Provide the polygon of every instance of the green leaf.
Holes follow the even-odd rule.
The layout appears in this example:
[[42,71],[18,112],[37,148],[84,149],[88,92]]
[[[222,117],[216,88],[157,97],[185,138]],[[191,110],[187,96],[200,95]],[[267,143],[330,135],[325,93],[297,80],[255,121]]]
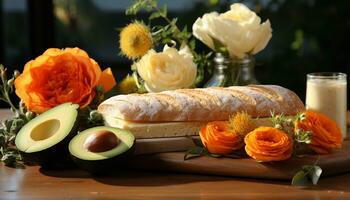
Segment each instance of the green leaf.
[[4,154],[1,159],[2,163],[3,161],[5,165],[8,166],[13,166],[16,161],[16,156],[15,156],[12,154]]
[[177,27],[176,24],[178,19],[177,18],[173,18],[169,24],[170,24],[170,26],[174,28]]
[[149,20],[151,20],[161,17],[166,18],[167,16],[167,7],[165,4],[162,8],[157,11],[156,11],[150,14],[152,15],[149,16]]
[[192,36],[192,35],[188,30],[187,26],[185,26],[179,34],[179,38],[184,41],[188,42],[188,41]]
[[225,157],[234,159],[238,159],[246,157],[247,155],[245,151],[236,151],[232,153],[224,156]]
[[161,13],[159,12],[155,12],[153,13],[149,16],[149,20],[155,19],[161,17]]
[[6,69],[0,64],[0,72],[1,76],[0,87],[0,100],[2,100],[9,104],[11,108],[10,108],[13,113],[12,118],[8,119],[2,120],[0,126],[0,159],[4,164],[8,166],[17,167],[21,162],[21,157],[15,145],[15,138],[18,132],[28,121],[27,117],[24,112],[26,109],[24,105],[17,108],[13,103],[10,97],[14,91],[13,86],[13,82],[15,78],[19,76],[19,72],[15,71],[12,77],[9,80],[6,74]]
[[187,151],[184,156],[184,160],[188,160],[194,158],[202,156],[202,154],[191,153],[187,153]]
[[167,7],[165,4],[159,11],[161,17],[166,18],[167,17],[168,9],[167,11]]
[[184,156],[184,160],[186,160],[197,157],[203,156],[203,153],[206,151],[204,147],[200,147],[196,146],[197,147],[194,147],[186,151]]
[[303,169],[307,174],[309,181],[310,179],[313,185],[317,185],[317,184],[322,173],[322,168],[321,170],[320,166],[314,165],[306,165],[308,166],[304,166]]
[[3,146],[5,143],[5,138],[4,133],[0,133],[0,146]]
[[89,115],[87,118],[88,126],[89,127],[103,126],[104,124],[104,120],[102,114],[101,114],[96,110],[90,110]]
[[20,119],[14,119],[11,126],[10,131],[11,134],[15,134],[23,127],[25,123],[24,120]]
[[216,154],[212,154],[207,151],[206,150],[206,155],[210,157],[216,158],[220,158],[224,156],[222,155]]
[[314,165],[306,165],[302,167],[302,170],[297,172],[294,176],[291,183],[292,185],[299,186],[311,185],[312,184],[316,186],[322,173],[322,168],[321,170],[320,166]]
[[144,80],[138,75],[137,71],[134,71],[132,75],[135,81],[136,85],[138,89],[138,91],[136,92],[141,93],[146,93],[147,91],[147,89],[146,89]]
[[309,184],[309,181],[306,174],[302,169],[301,171],[299,171],[293,176],[292,180],[291,185],[296,186],[304,186]]
[[127,9],[126,10],[125,14],[128,15],[136,15],[140,10],[144,9],[148,11],[150,11],[155,8],[157,8],[157,1],[155,0],[134,0],[134,3]]
[[191,137],[192,140],[194,144],[198,147],[200,147],[204,148],[204,146],[201,140],[200,139],[196,139]]
[[188,44],[189,48],[191,49],[195,49],[196,45],[196,40],[195,39],[191,39]]

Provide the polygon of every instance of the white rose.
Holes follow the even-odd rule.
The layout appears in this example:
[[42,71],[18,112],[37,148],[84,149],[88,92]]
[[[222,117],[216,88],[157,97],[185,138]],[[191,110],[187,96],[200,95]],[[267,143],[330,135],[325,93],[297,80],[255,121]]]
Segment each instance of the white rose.
[[142,57],[135,65],[138,73],[142,78],[145,82],[146,89],[150,92],[158,92],[167,90],[171,90],[183,88],[187,88],[194,84],[195,78],[196,78],[197,68],[196,64],[193,61],[193,57],[187,45],[179,50],[165,46],[162,52],[157,53],[153,49],[149,50],[147,54]]
[[261,24],[261,20],[259,16],[244,5],[239,3],[231,4],[231,10],[221,14],[215,12],[204,14],[202,18],[198,18],[193,25],[193,34],[200,40],[213,50],[217,51],[215,44],[216,41],[219,42],[227,48],[231,57],[243,58],[247,54],[255,54],[264,49],[272,36],[272,29],[269,20],[267,20]]

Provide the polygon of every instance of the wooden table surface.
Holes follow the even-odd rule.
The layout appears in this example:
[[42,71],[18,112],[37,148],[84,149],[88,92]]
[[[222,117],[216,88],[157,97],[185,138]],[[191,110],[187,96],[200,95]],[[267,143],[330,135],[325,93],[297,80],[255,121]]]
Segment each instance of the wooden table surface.
[[[350,199],[350,173],[321,179],[317,186],[307,187],[292,187],[289,182],[277,181],[271,181],[255,179],[230,178],[226,177],[183,174],[176,174],[157,172],[123,171],[118,175],[106,177],[94,177],[87,173],[79,170],[56,171],[44,170],[37,166],[27,167],[24,169],[15,169],[6,167],[0,164],[0,199],[8,200],[47,199],[55,199],[59,200],[78,199],[84,200],[93,199],[111,200],[112,199],[151,199],[155,200],[160,199],[202,200],[246,199]],[[0,119],[4,119],[9,113],[5,114],[6,111],[0,111]]]

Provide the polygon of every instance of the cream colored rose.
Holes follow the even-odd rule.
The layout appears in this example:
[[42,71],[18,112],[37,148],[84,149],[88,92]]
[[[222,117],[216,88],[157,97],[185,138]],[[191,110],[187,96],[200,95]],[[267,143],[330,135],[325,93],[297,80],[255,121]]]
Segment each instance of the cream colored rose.
[[183,88],[187,88],[194,84],[195,78],[196,78],[197,68],[196,64],[193,61],[193,57],[188,47],[186,46],[178,51],[177,49],[165,46],[162,52],[157,53],[152,49],[145,55],[135,64],[137,69],[138,74],[140,75],[145,82],[146,89],[150,92],[158,92],[167,90],[171,90]]
[[193,34],[200,40],[213,50],[218,51],[216,43],[220,43],[226,47],[231,57],[243,58],[247,54],[255,54],[264,49],[272,36],[272,29],[269,20],[267,20],[261,24],[261,20],[259,16],[244,5],[239,3],[231,4],[231,10],[221,14],[215,12],[204,14],[202,18],[198,18],[193,25]]

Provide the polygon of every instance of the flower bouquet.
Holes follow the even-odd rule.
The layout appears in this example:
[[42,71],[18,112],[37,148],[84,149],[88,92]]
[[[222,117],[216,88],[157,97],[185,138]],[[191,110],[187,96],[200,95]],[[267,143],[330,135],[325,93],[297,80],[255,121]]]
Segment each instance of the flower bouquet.
[[[236,3],[232,5],[230,10],[221,14],[214,12],[204,15],[196,20],[193,25],[193,33],[189,32],[186,27],[181,30],[176,24],[177,20],[168,18],[166,7],[158,8],[156,2],[146,0],[144,1],[138,1],[125,12],[129,15],[136,15],[141,9],[145,9],[151,13],[147,25],[143,22],[136,21],[122,29],[120,36],[120,46],[122,54],[135,61],[133,67],[135,81],[140,91],[157,92],[166,90],[193,87],[197,87],[204,84],[206,87],[217,86],[245,85],[258,83],[253,70],[254,66],[254,60],[253,55],[259,52],[265,48],[272,36],[272,30],[269,20],[261,24],[261,18],[244,5]],[[207,83],[203,83],[205,73],[210,68],[213,51],[217,54],[214,60],[216,63],[215,71],[211,78]],[[196,47],[197,38],[212,50],[209,54],[202,51],[198,51]],[[165,26],[151,26],[151,21],[157,18],[162,18],[169,24]],[[164,45],[163,52],[157,53],[151,48],[155,48]],[[169,54],[169,45],[172,52],[178,51],[180,56],[176,57]],[[156,66],[161,66],[162,70],[154,74]],[[153,60],[160,60],[159,57],[163,61],[151,62]],[[177,68],[185,64],[187,67]],[[179,76],[182,72],[184,76]],[[180,50],[176,50],[177,46]]]

